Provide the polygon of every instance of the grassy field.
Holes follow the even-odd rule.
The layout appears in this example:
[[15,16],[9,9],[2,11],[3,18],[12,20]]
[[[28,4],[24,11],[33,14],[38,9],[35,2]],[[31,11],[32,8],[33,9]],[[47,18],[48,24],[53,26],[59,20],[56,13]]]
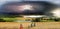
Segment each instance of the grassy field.
[[19,22],[21,23],[15,22],[0,22],[0,29],[19,29],[20,28],[20,24],[24,25],[23,26],[23,29],[60,29],[60,22],[35,22],[36,26],[34,27],[27,27],[32,25],[30,24],[33,22]]

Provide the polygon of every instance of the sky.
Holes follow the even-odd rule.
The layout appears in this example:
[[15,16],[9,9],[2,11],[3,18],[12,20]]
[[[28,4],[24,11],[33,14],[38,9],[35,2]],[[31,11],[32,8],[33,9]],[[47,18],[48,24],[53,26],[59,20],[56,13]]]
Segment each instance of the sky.
[[26,1],[46,1],[57,4],[58,6],[60,4],[60,0],[0,0],[0,8],[1,6],[2,5],[9,2],[15,2]]
[[11,2],[15,2],[26,1],[46,1],[57,4],[58,6],[60,4],[60,0],[0,0],[0,6],[4,4],[5,3]]
[[[10,2],[15,2],[26,1],[45,1],[53,3],[59,5],[60,4],[60,0],[0,0],[0,7],[4,4]],[[1,9],[0,11],[2,11]]]
[[[0,0],[0,7],[4,4],[10,2],[15,2],[26,1],[45,1],[53,3],[59,5],[60,4],[60,0]],[[2,11],[1,9],[0,11]]]
[[56,4],[60,4],[60,0],[0,0],[0,5],[1,5],[7,2],[13,2],[24,1],[48,1]]
[[57,4],[58,6],[60,4],[60,0],[0,0],[0,8],[1,6],[2,5],[9,2],[15,2],[26,1],[46,1]]

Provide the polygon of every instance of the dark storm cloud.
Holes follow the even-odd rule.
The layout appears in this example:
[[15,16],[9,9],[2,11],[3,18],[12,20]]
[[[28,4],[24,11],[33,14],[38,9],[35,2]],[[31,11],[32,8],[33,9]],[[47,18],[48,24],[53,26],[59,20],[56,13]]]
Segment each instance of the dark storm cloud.
[[6,12],[6,11],[1,9],[4,4],[11,2],[19,2],[23,0],[0,0],[0,12]]
[[[9,14],[13,13],[13,14],[17,13],[21,14],[25,14],[30,15],[28,14],[32,15],[31,14],[37,15],[35,14],[40,15],[45,15],[46,13],[47,12],[48,12],[55,8],[55,5],[52,3],[44,1],[25,1],[27,2],[23,1],[25,2],[15,2],[7,3],[1,7],[3,8],[1,9],[5,10],[5,13],[11,13]],[[21,13],[17,11],[14,11],[14,10],[10,8],[11,9],[6,8],[6,6],[10,6],[14,5],[17,6],[22,4],[29,4],[34,5],[35,4],[37,6],[39,5],[39,7],[42,6],[42,9],[40,8],[37,9],[37,7],[33,10],[34,11],[26,10]]]

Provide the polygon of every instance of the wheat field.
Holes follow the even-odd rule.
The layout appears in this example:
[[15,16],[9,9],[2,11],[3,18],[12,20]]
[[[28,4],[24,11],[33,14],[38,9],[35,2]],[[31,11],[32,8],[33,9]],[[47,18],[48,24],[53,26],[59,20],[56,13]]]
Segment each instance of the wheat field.
[[20,24],[24,25],[23,26],[23,29],[60,29],[60,22],[35,22],[36,26],[34,27],[28,27],[32,25],[30,24],[33,22],[19,22],[21,23],[17,22],[0,22],[0,29],[20,29]]

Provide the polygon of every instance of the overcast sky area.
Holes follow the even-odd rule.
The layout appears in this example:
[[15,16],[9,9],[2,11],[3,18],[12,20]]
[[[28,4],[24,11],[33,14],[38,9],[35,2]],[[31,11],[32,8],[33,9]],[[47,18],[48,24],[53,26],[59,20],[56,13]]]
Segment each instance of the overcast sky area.
[[0,0],[0,8],[1,6],[2,5],[9,2],[15,2],[26,1],[46,1],[59,5],[60,4],[60,0]]
[[8,2],[14,2],[25,1],[48,1],[56,4],[60,4],[60,0],[0,0],[0,5],[1,5]]
[[[2,5],[7,3],[10,2],[15,2],[26,1],[45,1],[50,2],[56,4],[60,6],[60,0],[0,0],[0,9]],[[0,12],[2,11],[1,9]]]
[[0,6],[4,4],[5,3],[11,2],[15,2],[26,1],[46,1],[54,3],[58,5],[60,4],[60,0],[0,0]]
[[[59,5],[60,4],[60,0],[0,0],[0,9],[2,5],[7,3],[10,2],[15,2],[26,1],[45,1],[53,3]],[[0,11],[2,11],[1,9]]]

